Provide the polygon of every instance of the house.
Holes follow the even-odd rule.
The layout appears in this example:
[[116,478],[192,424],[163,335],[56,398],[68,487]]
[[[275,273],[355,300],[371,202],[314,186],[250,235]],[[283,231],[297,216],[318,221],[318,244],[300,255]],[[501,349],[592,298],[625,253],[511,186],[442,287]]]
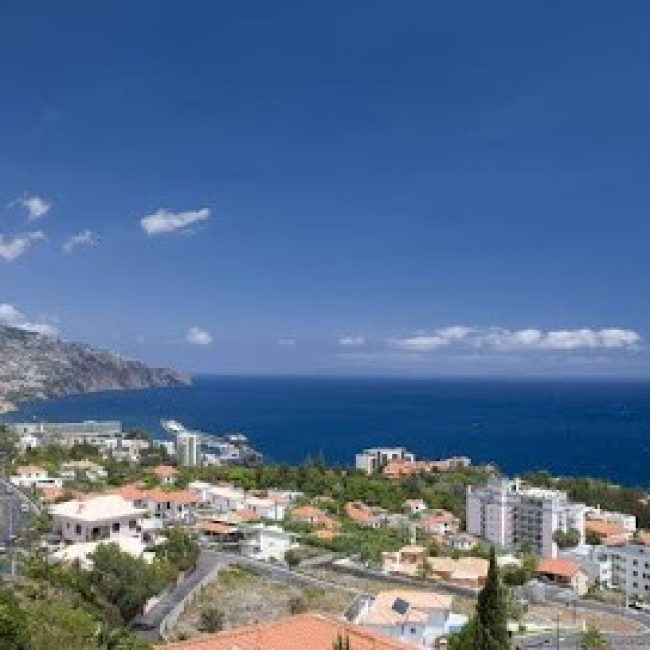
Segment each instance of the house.
[[486,559],[475,557],[464,557],[459,559],[455,559],[444,557],[430,557],[428,561],[432,577],[435,577],[455,585],[478,589],[484,586],[487,577],[488,563]]
[[269,519],[275,521],[281,521],[285,518],[286,504],[280,500],[265,497],[253,496],[247,495],[242,504],[241,509],[247,509],[256,513],[261,519]]
[[15,486],[26,489],[40,489],[48,487],[62,487],[64,481],[59,477],[50,477],[46,469],[35,465],[26,465],[17,467],[16,474],[10,477],[10,482]]
[[179,472],[176,468],[170,465],[158,465],[153,469],[153,473],[158,479],[161,485],[166,486],[172,486],[176,483]]
[[424,512],[427,508],[426,504],[423,499],[407,499],[403,505],[405,512],[411,515],[416,515]]
[[581,596],[587,593],[588,589],[588,578],[587,574],[578,562],[568,559],[548,558],[544,558],[539,561],[536,571],[537,575],[546,580],[554,584],[572,589],[577,595]]
[[107,494],[83,499],[76,499],[53,505],[50,509],[53,519],[53,532],[59,533],[66,542],[84,542],[123,536],[139,536],[143,520],[146,514],[146,510],[136,507],[130,502],[117,494]]
[[637,529],[637,519],[635,515],[613,511],[602,510],[599,505],[595,507],[586,507],[585,512],[585,518],[588,520],[602,521],[619,525],[626,531],[632,533]]
[[426,533],[436,535],[444,535],[457,533],[460,526],[460,520],[452,513],[443,509],[435,509],[432,513],[422,516],[418,523],[419,527]]
[[293,509],[290,514],[292,520],[298,522],[305,523],[317,526],[322,524],[322,522],[330,520],[332,518],[321,510],[311,505],[304,505]]
[[618,522],[599,519],[585,519],[585,534],[594,537],[600,543],[611,545],[610,544],[624,543],[628,541],[632,538],[633,532],[628,530],[624,525]]
[[454,457],[450,458],[437,460],[419,460],[404,458],[391,460],[383,467],[382,472],[387,478],[394,480],[400,480],[412,476],[425,473],[438,472],[446,472],[458,468],[467,467],[471,465],[471,460],[466,457]]
[[445,545],[454,550],[462,552],[468,552],[474,549],[478,544],[479,540],[474,536],[466,533],[447,534],[443,539]]
[[70,461],[62,464],[59,473],[64,481],[73,481],[79,479],[85,479],[93,483],[101,482],[106,479],[107,473],[103,466],[94,462],[89,459],[84,459],[77,461]]
[[405,590],[380,591],[376,596],[363,596],[359,598],[352,609],[355,615],[353,622],[375,632],[418,647],[432,647],[439,638],[460,630],[467,621],[467,617],[451,613],[452,596],[427,591]]
[[201,540],[207,542],[215,542],[221,544],[233,545],[238,544],[241,538],[241,533],[238,526],[229,522],[218,520],[208,520],[204,519],[197,522],[195,528]]
[[153,517],[161,519],[165,521],[184,522],[189,521],[193,511],[199,502],[195,494],[187,490],[178,490],[168,491],[160,489],[153,489],[151,490],[145,490],[143,494],[143,499],[149,511]]
[[369,528],[380,528],[382,521],[381,515],[378,510],[372,508],[361,502],[349,502],[345,504],[344,510],[347,517],[358,525]]
[[216,485],[211,487],[206,491],[207,503],[219,512],[228,512],[244,508],[244,503],[246,498],[246,494],[244,490],[237,488],[229,484],[224,485]]
[[381,554],[382,562],[382,571],[385,573],[396,573],[411,576],[416,576],[421,566],[426,553],[426,549],[418,545],[409,545],[402,547],[399,551],[389,552],[384,552]]
[[242,538],[239,545],[240,551],[244,556],[265,561],[284,561],[285,553],[290,549],[296,545],[295,540],[295,535],[287,532],[277,526],[267,526],[261,523],[256,524],[242,524],[240,527]]
[[397,640],[335,618],[315,613],[310,612],[282,618],[268,622],[236,628],[190,640],[157,646],[159,650],[330,650],[339,638],[348,638],[351,650],[413,650],[411,646]]
[[356,454],[355,465],[357,469],[366,473],[370,474],[381,471],[388,463],[398,460],[414,461],[416,456],[402,447],[381,447],[377,448],[368,449]]

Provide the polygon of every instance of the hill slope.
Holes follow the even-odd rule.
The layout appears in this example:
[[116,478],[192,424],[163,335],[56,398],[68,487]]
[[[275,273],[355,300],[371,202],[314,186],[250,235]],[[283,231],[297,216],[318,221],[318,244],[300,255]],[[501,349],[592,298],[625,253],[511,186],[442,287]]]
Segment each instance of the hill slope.
[[9,409],[13,404],[29,399],[40,399],[94,391],[176,386],[190,384],[190,375],[167,369],[151,368],[140,362],[129,360],[117,354],[83,344],[66,342],[52,337],[6,326],[0,325],[0,411]]

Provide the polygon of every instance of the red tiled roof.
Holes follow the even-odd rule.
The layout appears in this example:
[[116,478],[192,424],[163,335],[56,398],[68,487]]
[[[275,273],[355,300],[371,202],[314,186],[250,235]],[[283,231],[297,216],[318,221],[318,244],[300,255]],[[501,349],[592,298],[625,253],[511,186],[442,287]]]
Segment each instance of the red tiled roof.
[[589,520],[588,518],[585,522],[585,530],[593,532],[599,535],[607,537],[625,534],[626,530],[622,525],[602,520],[595,519]]
[[168,465],[160,465],[153,468],[153,473],[157,476],[161,478],[165,478],[177,476],[179,472],[175,467]]
[[270,622],[238,628],[191,640],[158,646],[162,650],[330,650],[338,635],[348,636],[352,650],[408,650],[411,646],[385,636],[380,635],[360,627],[316,613],[306,613],[295,616],[287,617]]
[[565,559],[544,558],[539,561],[537,568],[537,573],[541,574],[554,575],[567,578],[570,578],[577,574],[581,569],[580,565],[573,561]]

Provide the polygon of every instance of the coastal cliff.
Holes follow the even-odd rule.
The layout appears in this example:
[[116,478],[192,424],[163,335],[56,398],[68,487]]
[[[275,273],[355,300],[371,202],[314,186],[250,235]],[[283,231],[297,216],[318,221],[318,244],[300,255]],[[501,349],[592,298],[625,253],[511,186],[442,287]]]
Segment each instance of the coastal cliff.
[[127,359],[115,353],[94,348],[84,344],[66,342],[54,337],[0,325],[0,412],[10,410],[23,400],[42,399],[96,391],[178,386],[192,383],[189,375],[169,369],[152,368],[140,362]]

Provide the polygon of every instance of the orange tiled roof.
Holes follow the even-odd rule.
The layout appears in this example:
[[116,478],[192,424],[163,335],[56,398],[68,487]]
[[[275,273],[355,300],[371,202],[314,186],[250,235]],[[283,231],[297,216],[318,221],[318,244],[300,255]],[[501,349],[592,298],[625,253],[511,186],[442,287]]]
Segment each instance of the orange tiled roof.
[[201,521],[196,524],[196,528],[200,531],[215,534],[229,534],[237,532],[237,527],[231,524],[221,522],[209,521]]
[[567,578],[571,578],[581,570],[580,564],[566,559],[544,558],[539,561],[537,568],[537,573],[543,574],[554,575]]
[[435,511],[430,515],[426,515],[420,519],[421,525],[426,526],[431,524],[448,522],[452,522],[458,519],[451,512],[444,510],[440,509]]
[[349,502],[345,504],[345,513],[350,519],[359,523],[372,523],[374,520],[374,516],[372,510],[366,505],[360,502]]
[[148,500],[160,503],[171,502],[178,504],[191,504],[198,503],[198,497],[188,490],[181,490],[167,491],[159,489],[152,489],[144,491],[144,498]]
[[602,536],[607,537],[611,536],[622,535],[626,533],[625,529],[622,525],[597,519],[587,519],[585,522],[585,530],[590,531]]
[[316,613],[307,613],[283,618],[270,622],[238,628],[191,640],[158,646],[162,650],[322,650],[329,650],[337,639],[337,635],[348,636],[351,647],[355,650],[408,650],[411,646],[385,636],[380,635],[360,627]]
[[317,518],[322,516],[325,514],[319,509],[313,506],[309,505],[305,505],[293,509],[291,513],[291,517],[295,519],[302,519]]
[[39,466],[35,465],[23,465],[17,467],[17,474],[28,474],[41,473],[46,471],[45,469]]
[[233,515],[241,521],[259,521],[261,518],[259,514],[252,510],[248,509],[242,509],[240,510],[233,511]]
[[177,476],[179,472],[175,467],[168,465],[160,465],[153,468],[153,473],[160,478],[165,478]]

